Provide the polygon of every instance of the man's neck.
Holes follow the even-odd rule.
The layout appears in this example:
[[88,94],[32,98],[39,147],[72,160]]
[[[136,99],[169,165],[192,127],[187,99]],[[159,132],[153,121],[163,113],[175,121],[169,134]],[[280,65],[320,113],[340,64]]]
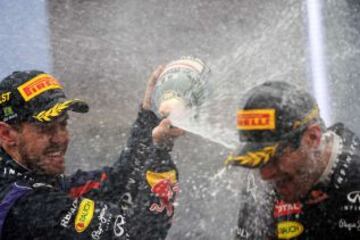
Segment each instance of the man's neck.
[[29,170],[29,168],[21,161],[21,157],[18,151],[17,152],[14,148],[6,146],[3,146],[3,149],[18,165],[27,170]]

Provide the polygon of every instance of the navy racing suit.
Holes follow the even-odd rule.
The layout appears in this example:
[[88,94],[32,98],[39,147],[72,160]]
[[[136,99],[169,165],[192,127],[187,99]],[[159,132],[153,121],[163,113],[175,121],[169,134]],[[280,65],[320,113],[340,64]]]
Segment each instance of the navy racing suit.
[[119,159],[113,166],[91,171],[85,171],[79,170],[70,176],[49,176],[37,174],[22,167],[1,149],[0,154],[1,159],[0,164],[0,227],[2,240],[9,239],[82,239],[92,240],[110,239],[151,240],[165,239],[167,232],[170,227],[173,214],[173,203],[178,189],[177,182],[178,176],[175,164],[171,160],[168,147],[157,147],[152,142],[152,129],[159,123],[159,119],[150,111],[141,110],[134,124],[126,147]]
[[325,136],[332,139],[334,144],[328,166],[317,184],[312,188],[304,199],[294,203],[287,203],[281,200],[274,191],[268,190],[264,190],[270,188],[263,188],[258,191],[258,195],[247,192],[245,203],[239,214],[238,223],[235,235],[235,240],[252,239],[256,240],[267,239],[296,239],[307,240],[320,239],[337,240],[360,239],[360,140],[356,135],[339,123],[328,129]]

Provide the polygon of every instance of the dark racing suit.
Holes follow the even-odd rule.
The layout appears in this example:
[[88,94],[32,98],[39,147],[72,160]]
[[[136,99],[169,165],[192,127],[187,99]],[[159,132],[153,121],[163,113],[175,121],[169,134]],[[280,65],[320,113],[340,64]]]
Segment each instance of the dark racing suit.
[[151,130],[160,122],[152,112],[141,110],[133,127],[125,150],[121,154],[119,160],[111,167],[105,167],[100,170],[86,172],[79,170],[74,175],[53,177],[36,174],[29,171],[20,166],[3,151],[0,152],[1,159],[0,164],[0,227],[2,240],[9,239],[15,240],[28,239],[85,239],[89,240],[114,239],[123,239],[150,240],[165,239],[173,212],[173,202],[178,189],[177,182],[177,170],[169,155],[169,149],[156,147],[152,143]]
[[247,191],[247,202],[240,211],[235,239],[253,239],[257,240],[264,239],[305,239],[309,240],[332,239],[344,240],[353,239],[360,239],[360,143],[359,138],[341,124],[337,124],[328,130],[327,134],[333,135],[338,140],[333,147],[333,155],[325,174],[317,185],[313,187],[306,198],[298,202],[290,204],[280,200],[274,192],[262,193],[257,196],[257,200],[254,201],[252,194]]

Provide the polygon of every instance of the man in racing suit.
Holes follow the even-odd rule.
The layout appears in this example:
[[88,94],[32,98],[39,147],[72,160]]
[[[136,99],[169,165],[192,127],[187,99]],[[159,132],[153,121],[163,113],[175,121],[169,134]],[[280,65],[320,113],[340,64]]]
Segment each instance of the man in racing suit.
[[173,215],[173,202],[178,189],[177,182],[178,176],[175,164],[171,161],[169,153],[173,139],[181,134],[181,130],[169,127],[169,120],[160,121],[150,110],[150,95],[162,68],[158,68],[151,76],[142,107],[134,124],[126,148],[113,166],[87,172],[79,170],[70,176],[64,176],[64,156],[68,142],[68,134],[66,126],[69,110],[77,112],[85,112],[89,109],[86,103],[77,99],[67,99],[59,82],[50,75],[36,70],[19,72],[15,72],[0,82],[0,138],[1,142],[0,159],[0,221],[1,239],[142,239],[164,239],[171,224],[170,220]]
[[360,139],[342,124],[336,124],[332,127],[325,129],[319,114],[319,110],[315,101],[308,93],[284,82],[266,82],[251,89],[248,93],[246,102],[240,109],[238,113],[238,128],[240,132],[240,138],[245,144],[236,156],[230,155],[227,160],[228,164],[252,168],[258,168],[260,176],[266,183],[257,180],[254,172],[249,172],[248,178],[254,178],[255,186],[244,190],[245,200],[240,209],[235,239],[360,239]]

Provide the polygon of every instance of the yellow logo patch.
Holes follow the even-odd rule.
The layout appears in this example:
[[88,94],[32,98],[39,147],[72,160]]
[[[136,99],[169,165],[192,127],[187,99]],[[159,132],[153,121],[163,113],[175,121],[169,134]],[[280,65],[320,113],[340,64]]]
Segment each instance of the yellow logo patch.
[[237,128],[241,130],[271,130],[275,129],[275,109],[257,109],[255,110],[242,110],[238,111],[237,116]]
[[10,100],[10,96],[11,92],[8,92],[0,94],[0,104],[2,104],[8,102]]
[[240,165],[246,167],[253,168],[258,167],[261,165],[265,165],[275,154],[277,146],[277,144],[274,144],[276,145],[266,147],[257,151],[249,152],[248,152],[244,155],[238,156],[234,156],[230,154],[225,161],[225,165],[231,164],[236,165]]
[[278,238],[281,239],[291,239],[301,235],[304,230],[304,228],[302,224],[298,222],[292,221],[285,221],[277,224],[277,228]]
[[66,109],[70,106],[70,104],[78,100],[67,100],[66,102],[60,103],[55,104],[54,106],[47,110],[45,110],[41,112],[34,116],[33,117],[39,121],[42,122],[47,122],[51,121],[51,119],[58,116]]
[[78,233],[84,232],[91,222],[93,217],[95,204],[94,201],[85,198],[81,201],[77,215],[75,219],[75,228]]
[[157,172],[147,171],[146,173],[146,177],[148,184],[152,187],[153,187],[161,181],[165,179],[169,180],[171,184],[175,184],[177,181],[176,175],[176,171],[174,170],[170,170],[172,171],[162,172]]
[[46,74],[41,74],[23,84],[18,87],[18,90],[25,101],[30,101],[31,99],[44,92],[53,89],[62,89],[62,87],[56,79],[50,75]]

